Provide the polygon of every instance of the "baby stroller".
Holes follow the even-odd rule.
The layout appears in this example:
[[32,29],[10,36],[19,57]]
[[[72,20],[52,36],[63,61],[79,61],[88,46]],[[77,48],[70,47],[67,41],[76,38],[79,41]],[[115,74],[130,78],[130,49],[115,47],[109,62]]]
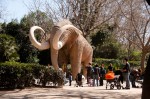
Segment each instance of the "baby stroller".
[[136,80],[135,82],[137,83],[137,87],[141,87],[142,89],[143,84],[143,80],[142,79],[140,80]]
[[137,77],[135,81],[137,83],[137,87],[141,87],[142,89],[143,83],[143,78],[141,77]]
[[89,80],[88,86],[91,86],[89,87],[93,86],[93,79],[92,78],[88,78]]
[[109,85],[110,87],[110,89],[114,89],[114,87],[118,87],[117,88],[119,91],[121,89],[121,85],[119,80],[119,76],[121,75],[116,75],[112,72],[108,72],[107,74],[106,72],[105,78],[107,82],[106,83],[106,90]]
[[79,87],[83,87],[82,78],[82,74],[80,73],[78,73],[75,80],[76,80],[76,87],[81,86]]
[[132,70],[130,74],[130,80],[133,88],[137,88],[142,87],[143,83],[143,76],[137,71],[139,70]]

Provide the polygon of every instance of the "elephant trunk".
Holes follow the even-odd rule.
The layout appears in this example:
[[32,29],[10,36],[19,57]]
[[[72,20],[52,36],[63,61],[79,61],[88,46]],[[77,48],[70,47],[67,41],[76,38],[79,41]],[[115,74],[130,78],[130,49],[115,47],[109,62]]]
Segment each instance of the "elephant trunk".
[[52,65],[53,65],[55,70],[58,70],[59,69],[58,62],[58,51],[52,48],[51,51],[51,57]]
[[34,26],[30,28],[30,30],[29,37],[31,42],[34,46],[40,50],[44,50],[50,48],[50,46],[49,42],[45,42],[39,43],[36,39],[34,33],[34,31],[38,29],[39,30],[43,32],[44,34],[45,32],[41,27],[37,26]]
[[[52,65],[54,66],[55,70],[58,70],[59,69],[58,62],[58,53],[59,49],[61,49],[64,45],[66,43],[66,39],[65,41],[66,37],[61,37],[63,33],[66,29],[65,27],[65,29],[63,28],[63,30],[61,26],[61,28],[58,26],[56,26],[53,28],[55,32],[55,34],[52,40],[51,41],[52,46],[51,49],[51,55]],[[66,26],[62,26],[64,27]]]

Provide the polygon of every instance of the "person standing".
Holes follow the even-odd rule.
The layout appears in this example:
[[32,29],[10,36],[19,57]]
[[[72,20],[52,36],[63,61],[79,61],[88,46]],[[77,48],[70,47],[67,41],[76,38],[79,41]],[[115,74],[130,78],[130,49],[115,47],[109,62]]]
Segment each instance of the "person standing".
[[100,73],[98,64],[96,64],[93,69],[94,69],[93,78],[93,86],[95,86],[95,81],[96,79],[96,83],[98,87],[99,75],[99,71]]
[[126,83],[126,85],[125,89],[130,89],[130,82],[129,78],[130,72],[130,64],[128,63],[128,59],[126,57],[124,60],[124,66],[122,72],[123,70],[123,75],[125,79]]
[[93,78],[92,77],[93,70],[92,65],[90,62],[89,65],[85,68],[87,68],[87,84],[89,84],[89,79]]
[[113,72],[113,67],[111,62],[110,65],[108,67],[108,71],[111,72],[109,71]]
[[100,79],[99,83],[100,81],[100,86],[103,86],[103,82],[106,72],[105,67],[104,69],[104,64],[102,64],[100,68]]
[[69,75],[69,86],[71,86],[72,78],[72,74],[69,70],[68,77]]

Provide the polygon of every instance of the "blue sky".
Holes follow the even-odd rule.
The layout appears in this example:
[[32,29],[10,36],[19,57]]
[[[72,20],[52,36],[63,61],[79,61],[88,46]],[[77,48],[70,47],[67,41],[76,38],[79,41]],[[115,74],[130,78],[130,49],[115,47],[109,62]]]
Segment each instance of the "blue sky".
[[30,1],[29,3],[29,0],[1,0],[0,2],[4,10],[3,20],[1,21],[9,22],[13,19],[18,19],[20,21],[21,18],[26,14],[28,14],[29,10],[26,5],[29,5]]
[[[2,9],[4,9],[3,13],[4,12],[3,16],[4,16],[1,20],[0,18],[0,22],[5,22],[3,21],[8,22],[9,22],[13,19],[17,19],[19,22],[22,17],[23,19],[23,16],[28,14],[30,12],[31,8],[32,8],[32,10],[34,9],[33,2],[38,1],[35,3],[39,3],[41,5],[40,10],[45,1],[49,2],[51,5],[53,1],[51,0],[0,0],[0,8],[2,5]],[[30,11],[29,8],[28,7],[30,7]],[[33,6],[33,8],[31,7]]]

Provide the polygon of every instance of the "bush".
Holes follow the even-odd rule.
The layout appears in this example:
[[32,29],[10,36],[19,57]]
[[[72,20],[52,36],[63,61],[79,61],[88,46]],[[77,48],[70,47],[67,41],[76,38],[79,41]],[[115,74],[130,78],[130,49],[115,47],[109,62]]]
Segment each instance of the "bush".
[[139,64],[141,64],[140,61],[129,61],[131,67],[134,68],[140,68],[141,65]]
[[64,75],[62,71],[56,71],[51,67],[49,68],[45,68],[44,72],[43,70],[43,75],[41,76],[41,80],[42,86],[47,86],[45,85],[49,82],[52,82],[54,86],[62,86],[64,81]]
[[95,58],[94,61],[94,63],[96,63],[100,66],[102,64],[106,65],[105,66],[106,69],[110,64],[111,63],[112,63],[114,68],[116,69],[120,68],[121,64],[122,64],[120,60],[114,59],[107,59],[99,58]]
[[[94,64],[96,64],[96,63],[100,66],[102,64],[104,64],[106,69],[107,69],[110,63],[112,63],[115,70],[118,69],[122,69],[123,65],[123,64],[122,60],[114,59],[107,59],[99,58],[95,58],[94,60]],[[140,61],[129,61],[131,68],[131,69],[134,68],[138,68],[140,65]]]
[[4,34],[0,34],[0,62],[11,61],[18,61],[20,59],[18,53],[17,54],[18,48],[17,44],[16,46],[15,38],[9,35]]
[[[10,89],[21,88],[30,87],[34,85],[34,82],[33,82],[35,78],[38,79],[42,79],[40,80],[46,83],[49,81],[54,82],[52,83],[57,83],[57,85],[61,86],[63,81],[63,73],[61,72],[57,73],[53,68],[50,69],[45,66],[37,64],[29,64],[14,62],[7,62],[3,63],[0,63],[0,89]],[[53,76],[48,76],[47,73],[50,73],[48,74]],[[50,79],[52,80],[49,80]]]

